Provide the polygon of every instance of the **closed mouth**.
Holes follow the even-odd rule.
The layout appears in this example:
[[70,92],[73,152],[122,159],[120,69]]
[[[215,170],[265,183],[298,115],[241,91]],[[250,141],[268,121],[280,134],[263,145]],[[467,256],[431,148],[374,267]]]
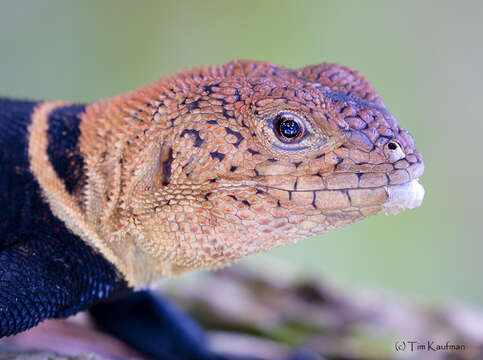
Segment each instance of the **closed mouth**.
[[317,209],[325,211],[348,211],[359,210],[364,216],[382,211],[389,215],[395,215],[406,209],[412,209],[420,206],[424,197],[425,191],[418,178],[424,173],[424,164],[420,159],[404,169],[396,169],[391,172],[368,173],[359,175],[354,173],[337,173],[326,176],[314,175],[296,178],[280,176],[272,177],[266,177],[262,183],[258,181],[241,181],[235,182],[229,180],[224,185],[232,189],[239,186],[240,189],[253,187],[267,192],[278,199],[290,201],[298,205],[312,205]]

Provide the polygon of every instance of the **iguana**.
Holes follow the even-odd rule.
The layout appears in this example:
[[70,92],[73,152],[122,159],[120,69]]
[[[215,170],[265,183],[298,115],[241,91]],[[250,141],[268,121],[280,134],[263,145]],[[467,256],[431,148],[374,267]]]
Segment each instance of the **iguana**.
[[144,289],[165,278],[200,269],[209,270],[224,267],[245,256],[329,231],[384,211],[391,214],[420,205],[425,192],[418,181],[424,170],[422,156],[415,148],[411,135],[400,127],[365,77],[349,68],[327,63],[291,70],[271,63],[251,61],[234,61],[220,66],[197,68],[164,78],[135,92],[86,105],[47,101],[43,102],[0,99],[0,336],[11,335],[27,329],[47,318],[68,316],[128,289]]

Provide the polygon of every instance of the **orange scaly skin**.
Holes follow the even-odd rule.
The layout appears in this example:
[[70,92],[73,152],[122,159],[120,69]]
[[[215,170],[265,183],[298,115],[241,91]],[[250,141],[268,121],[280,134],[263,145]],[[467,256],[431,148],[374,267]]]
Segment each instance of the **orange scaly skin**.
[[[405,208],[418,206],[422,199],[421,186],[415,182],[424,172],[423,161],[409,133],[401,128],[367,80],[359,73],[338,65],[324,64],[293,70],[262,62],[236,61],[224,65],[191,70],[168,78],[132,93],[90,105],[82,116],[80,145],[87,169],[87,183],[76,199],[82,217],[90,230],[79,235],[113,262],[132,286],[146,286],[160,278],[198,269],[215,269],[225,266],[242,257],[329,231],[354,222],[384,210],[395,213]],[[295,137],[285,137],[279,126],[295,123],[299,131]],[[414,186],[419,197],[411,204],[406,204],[414,194]]]

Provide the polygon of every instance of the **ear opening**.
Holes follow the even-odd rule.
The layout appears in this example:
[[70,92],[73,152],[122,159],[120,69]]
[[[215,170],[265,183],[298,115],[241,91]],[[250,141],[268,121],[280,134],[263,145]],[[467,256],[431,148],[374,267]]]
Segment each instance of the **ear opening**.
[[159,182],[163,187],[169,185],[171,176],[171,171],[173,159],[173,152],[171,146],[162,146],[161,150],[160,161],[160,165],[159,172],[158,176]]

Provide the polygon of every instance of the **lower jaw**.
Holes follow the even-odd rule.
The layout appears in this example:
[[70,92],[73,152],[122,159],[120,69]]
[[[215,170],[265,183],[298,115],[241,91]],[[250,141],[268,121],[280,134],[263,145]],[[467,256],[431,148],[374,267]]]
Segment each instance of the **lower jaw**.
[[419,183],[419,179],[413,179],[415,180],[399,185],[393,185],[384,187],[388,195],[388,199],[382,206],[383,211],[388,215],[395,215],[406,209],[413,209],[420,206],[423,200],[425,193],[423,186]]

